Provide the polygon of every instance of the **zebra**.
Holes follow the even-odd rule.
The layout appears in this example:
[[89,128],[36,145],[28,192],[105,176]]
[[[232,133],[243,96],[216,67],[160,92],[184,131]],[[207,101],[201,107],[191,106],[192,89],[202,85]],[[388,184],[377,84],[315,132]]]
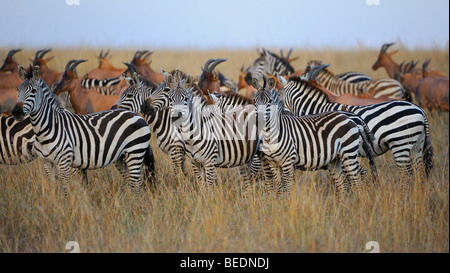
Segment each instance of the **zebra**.
[[[411,96],[403,87],[399,82],[393,79],[379,79],[354,83],[346,81],[340,79],[325,67],[319,72],[318,77],[320,80],[320,84],[337,95],[341,95],[347,93],[358,95],[365,92],[369,92],[375,99],[382,96],[395,99],[405,99],[411,102]],[[322,66],[322,61],[316,60],[310,60],[304,72],[304,76],[308,74],[312,67]]]
[[21,121],[16,121],[12,115],[0,116],[0,164],[15,165],[29,162],[35,159],[37,156],[33,151],[33,147],[35,139],[35,134],[28,116]]
[[340,80],[345,81],[351,83],[359,83],[369,81],[373,80],[372,79],[372,78],[365,74],[360,72],[356,72],[350,71],[351,72],[346,72],[338,74],[335,76]]
[[361,117],[370,129],[374,137],[371,144],[375,156],[379,156],[390,150],[393,154],[397,166],[406,176],[402,183],[403,190],[409,185],[409,181],[413,173],[413,163],[419,173],[424,166],[427,177],[429,175],[433,165],[433,152],[429,132],[429,124],[427,116],[424,110],[410,102],[404,101],[393,101],[363,106],[354,106],[335,103],[330,102],[324,93],[299,76],[294,76],[289,78],[288,82],[279,92],[279,96],[283,100],[285,107],[291,111],[294,115],[301,116],[321,113],[334,110],[343,110],[354,113]]
[[186,146],[185,151],[190,156],[196,179],[199,183],[203,180],[202,167],[205,167],[207,185],[211,187],[215,180],[215,167],[240,167],[240,172],[244,179],[244,188],[246,194],[250,177],[249,164],[256,153],[259,142],[256,130],[256,112],[253,104],[243,105],[219,115],[210,110],[215,109],[209,107],[205,98],[198,87],[194,84],[191,76],[182,77],[182,73],[177,69],[173,74],[163,73],[164,79],[170,89],[153,95],[144,102],[142,109],[145,114],[164,109],[169,109],[174,123],[180,130]]
[[144,101],[155,93],[169,90],[166,83],[164,82],[157,86],[151,81],[143,78],[140,78],[136,72],[131,77],[127,77],[126,79],[129,86],[125,89],[117,101],[112,107],[112,109],[121,108],[138,114],[142,113],[145,120],[148,124],[156,138],[158,147],[171,158],[174,174],[177,175],[181,172],[186,175],[187,173],[185,167],[185,145],[181,135],[179,129],[172,124],[172,119],[170,115],[170,111],[165,109],[160,111],[156,111],[149,114],[143,113],[141,106],[144,102]]
[[275,75],[286,76],[295,73],[295,70],[292,66],[287,59],[281,57],[276,54],[269,51],[263,48],[264,49],[258,50],[259,56],[247,70],[247,75],[244,77],[250,86],[253,78],[263,79],[264,75]]
[[95,90],[100,93],[104,95],[115,95],[118,84],[122,81],[123,76],[118,76],[120,77],[116,77],[104,79],[86,78],[81,81],[81,84],[85,89],[90,90]]
[[258,115],[264,116],[264,128],[262,132],[262,141],[260,150],[267,159],[271,167],[273,175],[277,176],[277,169],[281,168],[281,177],[276,177],[278,194],[286,191],[289,195],[295,167],[302,170],[311,170],[328,169],[340,195],[344,197],[346,177],[360,192],[361,168],[357,158],[361,146],[371,155],[369,140],[370,131],[363,130],[343,112],[331,111],[320,114],[301,117],[295,116],[288,112],[284,111],[284,105],[274,88],[276,83],[272,77],[265,81],[264,86],[260,85],[257,79],[253,79],[252,84],[258,91],[254,99]]
[[67,185],[70,168],[91,169],[104,167],[114,162],[121,173],[127,179],[131,189],[136,195],[140,195],[141,180],[140,176],[142,163],[154,167],[153,153],[149,144],[150,136],[150,130],[146,122],[138,115],[122,109],[114,110],[109,110],[88,115],[76,115],[60,107],[58,101],[41,77],[39,66],[35,66],[31,73],[27,73],[23,67],[19,65],[18,74],[22,81],[18,88],[18,99],[12,114],[16,120],[23,120],[25,116],[30,115],[31,124],[36,136],[34,147],[35,152],[44,162],[52,170],[54,165],[57,170],[57,174],[63,188],[64,195],[67,196]]

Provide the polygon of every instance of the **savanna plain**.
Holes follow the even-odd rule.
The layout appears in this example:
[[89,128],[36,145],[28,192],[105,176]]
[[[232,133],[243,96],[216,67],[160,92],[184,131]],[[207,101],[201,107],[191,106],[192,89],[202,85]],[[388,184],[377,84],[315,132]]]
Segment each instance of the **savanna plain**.
[[[82,186],[80,177],[70,182],[68,199],[61,197],[54,184],[47,180],[39,159],[27,164],[12,166],[0,165],[0,252],[66,252],[65,246],[68,241],[78,241],[81,252],[366,252],[366,242],[378,241],[381,252],[449,252],[449,114],[427,111],[434,154],[434,167],[428,181],[416,177],[407,193],[400,190],[401,175],[396,167],[391,152],[376,158],[378,173],[378,185],[366,184],[361,194],[353,194],[346,200],[337,200],[326,171],[308,172],[296,171],[291,197],[280,198],[264,192],[261,185],[255,184],[248,199],[242,196],[242,184],[238,169],[218,169],[218,182],[210,193],[204,194],[195,183],[189,159],[186,163],[188,176],[178,177],[173,174],[170,158],[159,149],[153,135],[151,140],[156,162],[156,190],[144,188],[140,199],[134,197],[114,166],[88,171],[89,186]],[[221,50],[201,51],[197,50],[175,51],[156,49],[151,56],[151,67],[158,72],[161,67],[167,70],[178,68],[195,76],[200,74],[205,61],[211,58],[229,58],[217,67],[223,74],[237,82],[241,66],[248,66],[258,57],[256,50]],[[360,71],[376,78],[388,78],[383,68],[373,72],[371,68],[379,52],[362,47],[356,50],[346,51],[332,49],[310,50],[294,49],[291,56],[300,56],[292,64],[295,69],[304,69],[309,59],[320,59],[329,64],[332,72]],[[47,65],[61,72],[69,59],[89,59],[77,68],[80,76],[98,65],[96,57],[101,49],[81,48],[55,49],[48,55],[56,57]],[[433,68],[449,73],[449,53],[447,44],[446,49],[422,50],[411,51],[399,46],[399,52],[392,57],[399,63],[413,59],[421,63],[430,57]],[[123,66],[122,61],[130,61],[136,49],[113,49],[111,62],[118,67]],[[16,55],[17,62],[27,65],[37,49],[27,49]],[[0,56],[6,56],[9,49],[1,49]],[[279,49],[268,49],[278,53]],[[367,161],[362,160],[368,170]]]

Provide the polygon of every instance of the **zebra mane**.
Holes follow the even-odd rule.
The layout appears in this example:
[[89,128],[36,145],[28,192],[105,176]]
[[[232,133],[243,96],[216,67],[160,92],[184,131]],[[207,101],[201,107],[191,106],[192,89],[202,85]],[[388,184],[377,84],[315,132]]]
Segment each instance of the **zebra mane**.
[[39,83],[40,87],[41,86],[44,97],[45,100],[46,98],[48,102],[51,107],[55,110],[59,112],[61,112],[65,110],[61,105],[59,101],[56,96],[48,86],[42,78],[40,78]]
[[[186,89],[186,92],[190,93],[192,96],[192,103],[201,108],[199,109],[202,109],[207,106],[209,105],[201,90],[198,86],[197,84],[193,84],[192,86]],[[194,98],[196,99],[194,103]]]
[[271,56],[271,57],[275,59],[276,66],[278,66],[280,63],[285,67],[287,74],[290,74],[295,72],[295,70],[288,60],[277,55],[278,54],[273,53],[268,50],[265,51]]

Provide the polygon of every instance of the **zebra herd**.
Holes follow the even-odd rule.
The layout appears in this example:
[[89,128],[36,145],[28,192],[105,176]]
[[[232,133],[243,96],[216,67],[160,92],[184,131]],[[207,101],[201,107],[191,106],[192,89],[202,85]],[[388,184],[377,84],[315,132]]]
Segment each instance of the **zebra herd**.
[[[429,174],[433,165],[433,153],[430,139],[427,115],[421,108],[408,101],[392,101],[363,106],[353,106],[331,102],[325,94],[311,82],[310,74],[317,73],[325,84],[333,84],[333,78],[325,74],[322,63],[312,63],[302,76],[292,76],[285,80],[281,79],[283,87],[277,91],[276,80],[281,75],[291,74],[295,71],[286,60],[264,49],[261,55],[247,71],[252,85],[258,91],[253,99],[245,98],[235,93],[225,94],[211,93],[207,94],[212,103],[207,100],[192,76],[177,69],[169,72],[161,70],[165,81],[158,85],[141,77],[136,72],[126,79],[128,86],[111,110],[85,115],[77,115],[61,107],[55,96],[41,77],[39,65],[27,71],[19,65],[18,74],[22,81],[18,88],[18,99],[11,116],[0,118],[0,164],[16,164],[31,161],[37,157],[41,158],[49,175],[59,179],[66,195],[68,181],[73,170],[97,169],[113,163],[128,182],[133,192],[139,195],[142,182],[141,176],[144,170],[154,183],[155,165],[150,139],[151,131],[155,135],[158,147],[171,158],[175,175],[185,173],[186,156],[190,159],[197,183],[212,186],[217,179],[216,168],[238,167],[244,183],[244,192],[248,193],[249,183],[263,179],[266,190],[289,194],[294,177],[294,170],[328,170],[339,195],[344,196],[353,189],[359,193],[367,174],[360,162],[360,157],[367,157],[370,163],[372,175],[376,177],[375,157],[392,150],[396,165],[404,175],[402,188],[406,190],[415,172]],[[368,88],[370,77],[360,73],[346,73],[337,76],[341,79],[347,79],[349,83],[338,86],[343,93],[352,93],[357,83],[358,88]],[[397,92],[403,92],[401,87],[393,86],[391,90],[397,88]],[[86,80],[85,85],[94,84]]]

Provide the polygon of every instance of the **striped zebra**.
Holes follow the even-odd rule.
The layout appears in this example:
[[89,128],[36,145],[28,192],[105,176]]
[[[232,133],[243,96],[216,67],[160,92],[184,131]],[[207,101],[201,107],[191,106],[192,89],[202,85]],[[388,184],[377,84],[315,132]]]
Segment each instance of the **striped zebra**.
[[32,73],[27,73],[23,67],[19,66],[18,73],[23,82],[18,86],[18,101],[13,111],[13,115],[16,120],[23,120],[25,116],[30,115],[30,119],[33,129],[36,134],[36,140],[34,144],[35,152],[46,164],[50,164],[56,167],[58,176],[63,188],[64,193],[67,197],[67,183],[71,168],[86,169],[100,168],[115,162],[118,169],[127,180],[131,187],[132,192],[139,195],[141,183],[140,175],[143,161],[146,165],[153,165],[153,155],[149,144],[150,132],[146,122],[138,115],[125,110],[110,110],[87,115],[76,115],[60,107],[59,103],[41,77],[39,66],[35,66]]
[[244,189],[248,189],[248,183],[251,179],[249,163],[257,152],[258,140],[256,129],[256,114],[254,104],[238,107],[219,115],[214,113],[213,108],[209,107],[206,100],[197,86],[193,84],[192,76],[182,77],[179,70],[172,74],[164,73],[165,80],[170,90],[160,92],[147,99],[142,107],[145,113],[165,109],[169,109],[174,123],[180,130],[186,146],[185,151],[190,156],[197,182],[203,181],[202,167],[205,168],[207,185],[211,186],[216,179],[215,168],[238,167],[244,179]]
[[150,127],[157,140],[158,147],[165,153],[169,155],[173,164],[173,172],[177,175],[181,172],[186,174],[185,163],[185,145],[181,135],[179,129],[172,124],[172,119],[170,115],[170,111],[167,109],[146,114],[142,112],[141,106],[144,102],[144,101],[155,93],[169,90],[166,83],[164,81],[160,86],[156,86],[152,81],[139,78],[137,74],[134,72],[132,77],[126,79],[129,86],[124,90],[119,99],[112,107],[113,110],[119,108],[131,111],[135,113],[142,113],[144,118]]
[[275,75],[286,76],[295,73],[295,70],[292,66],[287,59],[281,57],[276,54],[269,51],[263,48],[264,49],[258,50],[259,56],[247,70],[247,75],[245,76],[247,83],[251,85],[252,78],[263,79],[264,75]]
[[360,72],[356,72],[350,71],[351,72],[346,72],[335,75],[340,80],[351,83],[359,83],[373,80],[369,76],[365,74]]
[[25,117],[22,121],[16,121],[13,116],[9,115],[10,116],[0,116],[0,164],[12,165],[30,162],[36,158],[36,155],[33,151],[33,147],[35,139],[35,135],[29,117]]
[[120,77],[116,77],[104,79],[86,78],[82,80],[81,79],[81,84],[85,89],[90,90],[95,90],[100,93],[104,95],[115,95],[118,84],[120,83],[123,77],[119,76]]
[[[293,180],[294,168],[305,170],[313,170],[328,169],[341,196],[345,195],[345,182],[347,178],[359,192],[361,179],[361,168],[357,158],[361,147],[365,148],[367,153],[371,155],[369,139],[370,132],[363,130],[347,116],[345,112],[332,111],[316,115],[301,117],[295,116],[284,110],[284,106],[275,89],[275,82],[274,78],[269,78],[262,87],[257,79],[253,79],[253,85],[258,91],[254,99],[258,114],[264,117],[264,128],[262,132],[262,141],[260,149],[271,166],[272,174],[276,176],[278,193],[286,192],[290,193],[290,185]],[[281,177],[278,177],[278,168],[280,168]]]
[[[411,96],[398,81],[391,79],[379,79],[354,83],[346,81],[340,79],[325,67],[319,73],[317,78],[320,79],[320,84],[337,95],[348,93],[355,95],[360,95],[361,93],[368,92],[375,98],[381,97],[382,96],[395,99],[405,99],[411,102]],[[308,62],[307,67],[304,72],[304,76],[308,74],[312,67],[322,66],[322,62],[318,60],[312,60]]]
[[290,78],[287,84],[279,92],[280,97],[284,102],[286,108],[296,115],[301,116],[321,113],[336,110],[345,110],[356,114],[361,117],[370,129],[374,137],[372,142],[372,146],[375,156],[381,155],[390,150],[393,154],[397,166],[406,176],[402,184],[403,188],[407,187],[413,173],[413,164],[419,173],[424,166],[426,174],[429,175],[433,165],[432,161],[433,157],[432,147],[429,134],[429,124],[428,119],[424,111],[420,108],[412,103],[405,101],[393,101],[363,106],[352,106],[333,103],[328,100],[327,95],[307,81],[297,76]]

